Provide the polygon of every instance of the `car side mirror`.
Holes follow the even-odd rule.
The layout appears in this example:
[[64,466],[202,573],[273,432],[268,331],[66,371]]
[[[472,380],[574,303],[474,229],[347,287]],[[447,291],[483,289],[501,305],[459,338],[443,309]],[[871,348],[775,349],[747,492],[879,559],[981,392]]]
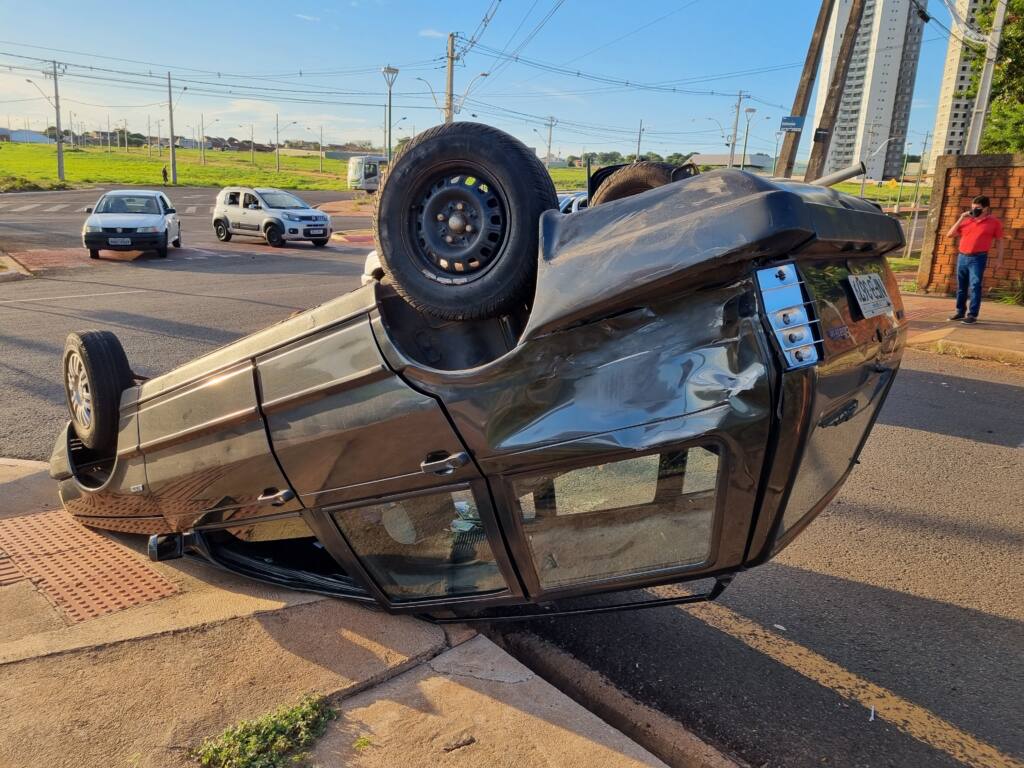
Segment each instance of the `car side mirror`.
[[170,208],[166,209],[166,211],[167,214],[174,214],[176,213],[176,209],[174,208]]
[[86,209],[85,207],[85,212],[90,214],[93,213],[93,207],[87,207]]

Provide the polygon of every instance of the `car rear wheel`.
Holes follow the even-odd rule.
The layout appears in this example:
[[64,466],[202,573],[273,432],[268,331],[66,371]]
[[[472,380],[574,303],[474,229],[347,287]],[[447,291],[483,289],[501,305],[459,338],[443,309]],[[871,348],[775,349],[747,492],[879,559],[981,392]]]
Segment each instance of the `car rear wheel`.
[[449,321],[499,316],[531,300],[537,266],[540,216],[545,210],[557,209],[557,197],[549,174],[534,153],[512,136],[483,124],[459,122],[435,127],[419,134],[398,153],[378,193],[374,214],[374,229],[378,254],[397,291],[412,306]]
[[100,259],[100,253],[98,249],[89,249],[89,255],[91,259]]
[[232,236],[225,221],[217,221],[214,226],[217,239],[222,242],[226,242],[230,241]]
[[85,446],[94,450],[115,450],[119,419],[119,406],[121,393],[132,384],[132,374],[124,351],[117,337],[108,331],[87,331],[82,333],[72,333],[67,337],[63,358],[64,390],[75,433]]
[[315,247],[323,247],[327,245],[330,239],[315,239],[311,241]]
[[589,203],[590,207],[631,196],[671,183],[675,166],[665,163],[650,161],[641,161],[619,169],[600,185]]
[[275,224],[269,224],[265,230],[265,237],[268,244],[273,247],[278,248],[283,246],[285,241],[284,240],[281,228]]

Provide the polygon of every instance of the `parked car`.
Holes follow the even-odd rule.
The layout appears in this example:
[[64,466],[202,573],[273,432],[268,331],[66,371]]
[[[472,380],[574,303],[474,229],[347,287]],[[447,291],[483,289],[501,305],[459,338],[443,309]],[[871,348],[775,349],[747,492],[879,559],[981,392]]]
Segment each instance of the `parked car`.
[[347,168],[347,181],[350,189],[363,190],[372,194],[379,189],[382,168],[386,167],[387,157],[368,154],[367,156],[356,156],[349,158]]
[[856,462],[900,365],[907,327],[899,292],[883,254],[903,245],[902,227],[869,202],[824,187],[767,179],[731,168],[686,178],[565,216],[558,213],[552,181],[526,145],[486,125],[458,122],[420,133],[398,156],[377,200],[377,248],[384,277],[149,380],[134,376],[116,336],[106,331],[70,335],[64,354],[65,387],[72,419],[57,437],[50,466],[65,508],[86,526],[148,534],[153,559],[193,555],[247,576],[447,620],[533,616],[533,604],[555,604],[563,613],[664,604],[666,598],[577,606],[574,598],[712,577],[715,588],[674,602],[714,598],[736,573],[768,561],[799,534],[836,494]]
[[83,243],[92,259],[98,259],[102,250],[127,251],[155,251],[159,257],[166,258],[169,244],[180,249],[182,242],[181,222],[174,207],[164,193],[159,191],[139,190],[113,190],[102,195],[94,206],[85,210],[89,215],[83,225],[82,233]]
[[212,218],[213,225],[217,238],[223,242],[230,241],[235,234],[263,238],[272,247],[281,247],[290,241],[311,241],[315,247],[323,247],[329,242],[332,230],[330,216],[315,209],[292,193],[272,188],[226,187],[218,194]]

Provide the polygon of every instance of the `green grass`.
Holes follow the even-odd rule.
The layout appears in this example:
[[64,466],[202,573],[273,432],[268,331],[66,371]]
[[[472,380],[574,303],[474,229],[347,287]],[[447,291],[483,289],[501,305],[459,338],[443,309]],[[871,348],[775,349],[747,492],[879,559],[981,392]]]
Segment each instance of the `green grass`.
[[586,188],[586,172],[585,168],[551,168],[549,171],[556,189],[560,191],[575,190],[581,190]]
[[[274,153],[255,153],[256,165],[251,164],[249,152],[233,152],[207,151],[207,165],[200,164],[200,150],[177,150],[178,185],[217,186],[271,186],[295,189],[347,189],[347,161],[324,159],[324,174],[318,173],[319,159],[315,156],[297,156],[281,154],[281,173],[276,172]],[[65,152],[65,178],[68,185],[81,186],[97,183],[158,186],[162,183],[161,168],[170,162],[167,149],[159,157],[155,151],[150,159],[145,149],[133,147],[128,153],[94,148]],[[52,145],[6,144],[0,150],[0,185],[6,178],[15,178],[22,184],[34,184],[41,188],[56,188],[56,148]]]
[[13,192],[29,192],[36,191],[68,189],[69,185],[63,182],[43,180],[35,181],[20,176],[8,175],[5,174],[0,177],[0,193]]
[[994,294],[997,301],[1004,304],[1013,305],[1024,306],[1024,278],[1015,278],[1009,287],[997,289]]
[[336,713],[323,697],[307,697],[295,706],[282,708],[254,720],[244,721],[228,729],[215,738],[205,740],[199,748],[190,753],[202,768],[296,768],[307,765],[307,755],[303,750],[314,742],[326,729],[328,722],[336,717]]
[[889,256],[887,259],[890,266],[894,272],[904,272],[918,269],[920,265],[920,259]]
[[[876,201],[886,207],[895,204],[898,189],[885,185],[879,186],[869,183],[865,185],[864,194],[865,199]],[[843,182],[832,187],[838,191],[860,197],[860,185],[859,181]],[[913,202],[914,194],[914,185],[908,180],[904,185],[901,201],[901,209],[909,208]],[[930,199],[931,187],[922,185],[920,192],[919,205],[927,206]]]

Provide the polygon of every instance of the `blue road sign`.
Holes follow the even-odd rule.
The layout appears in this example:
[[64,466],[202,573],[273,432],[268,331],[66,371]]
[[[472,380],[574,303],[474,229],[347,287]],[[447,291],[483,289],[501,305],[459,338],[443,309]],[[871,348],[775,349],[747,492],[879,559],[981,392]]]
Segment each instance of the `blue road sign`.
[[806,118],[803,116],[784,116],[781,121],[780,130],[786,132],[801,132]]

